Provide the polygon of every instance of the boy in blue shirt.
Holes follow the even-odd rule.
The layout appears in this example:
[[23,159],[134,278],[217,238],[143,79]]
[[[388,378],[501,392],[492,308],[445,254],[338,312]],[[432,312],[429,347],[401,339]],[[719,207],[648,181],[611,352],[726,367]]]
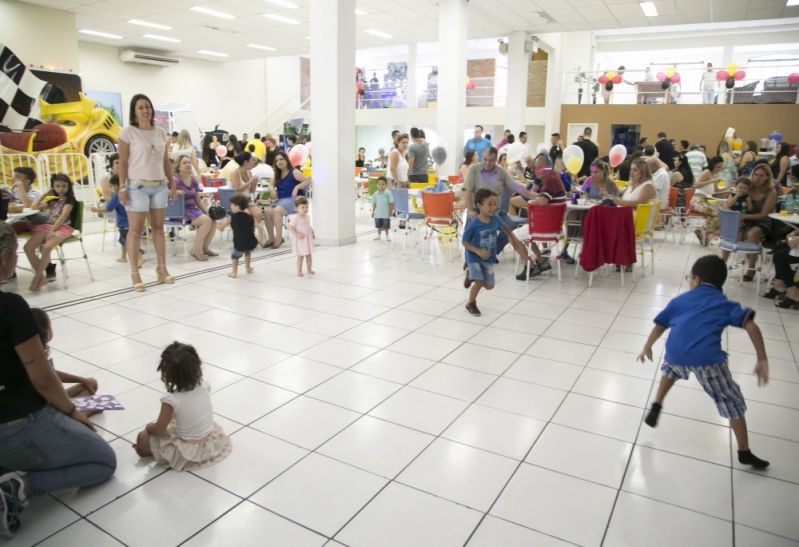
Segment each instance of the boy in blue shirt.
[[480,214],[466,225],[462,238],[462,242],[465,249],[467,270],[464,287],[471,288],[466,309],[472,316],[480,316],[481,312],[476,305],[476,297],[481,289],[492,290],[496,281],[492,265],[498,262],[496,254],[498,233],[503,230],[508,237],[511,245],[521,256],[527,259],[526,249],[496,214],[498,208],[497,203],[497,194],[490,189],[482,188],[476,192],[474,200]]
[[393,214],[394,202],[393,194],[387,190],[388,183],[386,177],[380,176],[377,181],[378,189],[371,197],[371,203],[373,207],[372,213],[377,231],[377,236],[374,240],[380,240],[381,231],[385,231],[386,237],[386,241],[390,241],[389,235],[390,221],[390,216]]
[[119,179],[118,175],[112,175],[109,180],[113,193],[103,207],[91,207],[92,212],[115,212],[115,219],[116,225],[119,231],[119,242],[121,246],[121,255],[116,262],[127,262],[126,243],[129,225],[127,212],[125,207],[121,203],[119,199]]
[[712,397],[721,416],[728,419],[737,441],[739,462],[761,470],[770,463],[757,457],[749,449],[747,428],[745,418],[746,404],[740,388],[731,376],[727,363],[727,354],[721,349],[721,335],[726,327],[735,326],[746,330],[755,348],[757,361],[754,371],[758,378],[758,386],[765,386],[768,381],[768,363],[761,331],[754,321],[755,310],[742,307],[739,303],[728,300],[721,290],[728,274],[725,262],[718,256],[710,255],[699,258],[693,265],[690,276],[691,290],[674,298],[654,319],[655,325],[638,359],[643,363],[646,358],[652,361],[652,345],[668,328],[672,330],[667,340],[661,380],[651,409],[644,422],[651,427],[656,426],[665,396],[678,379],[687,379],[692,371],[707,394]]

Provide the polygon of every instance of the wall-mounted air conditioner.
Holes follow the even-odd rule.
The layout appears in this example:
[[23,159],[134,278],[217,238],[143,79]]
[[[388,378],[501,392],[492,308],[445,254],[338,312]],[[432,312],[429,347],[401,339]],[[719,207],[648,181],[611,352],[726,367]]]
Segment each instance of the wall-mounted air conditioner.
[[146,64],[160,66],[172,66],[180,63],[180,59],[152,53],[148,53],[132,50],[120,50],[120,60],[127,63],[133,63]]

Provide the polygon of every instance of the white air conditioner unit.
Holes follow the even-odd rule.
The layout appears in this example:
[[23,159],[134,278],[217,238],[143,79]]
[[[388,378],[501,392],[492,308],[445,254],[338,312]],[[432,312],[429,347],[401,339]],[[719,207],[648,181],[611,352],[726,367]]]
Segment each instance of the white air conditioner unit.
[[120,50],[120,60],[127,63],[135,63],[162,66],[172,66],[180,63],[180,59],[152,53],[148,53],[131,50]]

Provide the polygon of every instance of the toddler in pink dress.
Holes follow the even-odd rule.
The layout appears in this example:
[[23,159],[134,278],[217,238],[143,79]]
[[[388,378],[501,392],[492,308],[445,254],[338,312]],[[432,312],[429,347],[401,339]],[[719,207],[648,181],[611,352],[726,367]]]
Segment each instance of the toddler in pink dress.
[[308,200],[304,197],[298,197],[295,202],[296,209],[297,213],[289,223],[289,231],[292,237],[292,247],[294,255],[297,257],[297,275],[301,277],[303,276],[302,268],[303,258],[305,259],[307,272],[311,275],[316,274],[312,268],[312,254],[314,238],[314,233],[310,223],[310,218],[308,214]]

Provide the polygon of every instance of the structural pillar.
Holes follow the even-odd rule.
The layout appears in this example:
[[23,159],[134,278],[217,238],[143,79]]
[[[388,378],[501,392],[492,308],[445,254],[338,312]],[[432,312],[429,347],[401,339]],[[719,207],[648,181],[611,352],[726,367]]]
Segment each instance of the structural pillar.
[[330,245],[343,245],[355,242],[354,188],[352,152],[355,148],[355,33],[354,0],[310,0],[311,59],[311,101],[313,144],[312,176],[313,190],[312,222],[318,243]]
[[468,0],[439,0],[439,46],[440,56],[438,66],[437,107],[436,115],[437,131],[443,143],[446,143],[447,157],[438,174],[439,179],[457,173],[463,156],[466,100],[466,49],[468,16],[467,12]]
[[417,87],[418,87],[417,78],[417,44],[415,43],[408,44],[406,90],[406,108],[417,108],[418,104]]
[[508,71],[505,128],[510,130],[518,139],[518,133],[526,127],[524,122],[527,102],[527,86],[530,54],[524,50],[528,34],[524,31],[516,31],[510,34],[507,54],[508,64]]

